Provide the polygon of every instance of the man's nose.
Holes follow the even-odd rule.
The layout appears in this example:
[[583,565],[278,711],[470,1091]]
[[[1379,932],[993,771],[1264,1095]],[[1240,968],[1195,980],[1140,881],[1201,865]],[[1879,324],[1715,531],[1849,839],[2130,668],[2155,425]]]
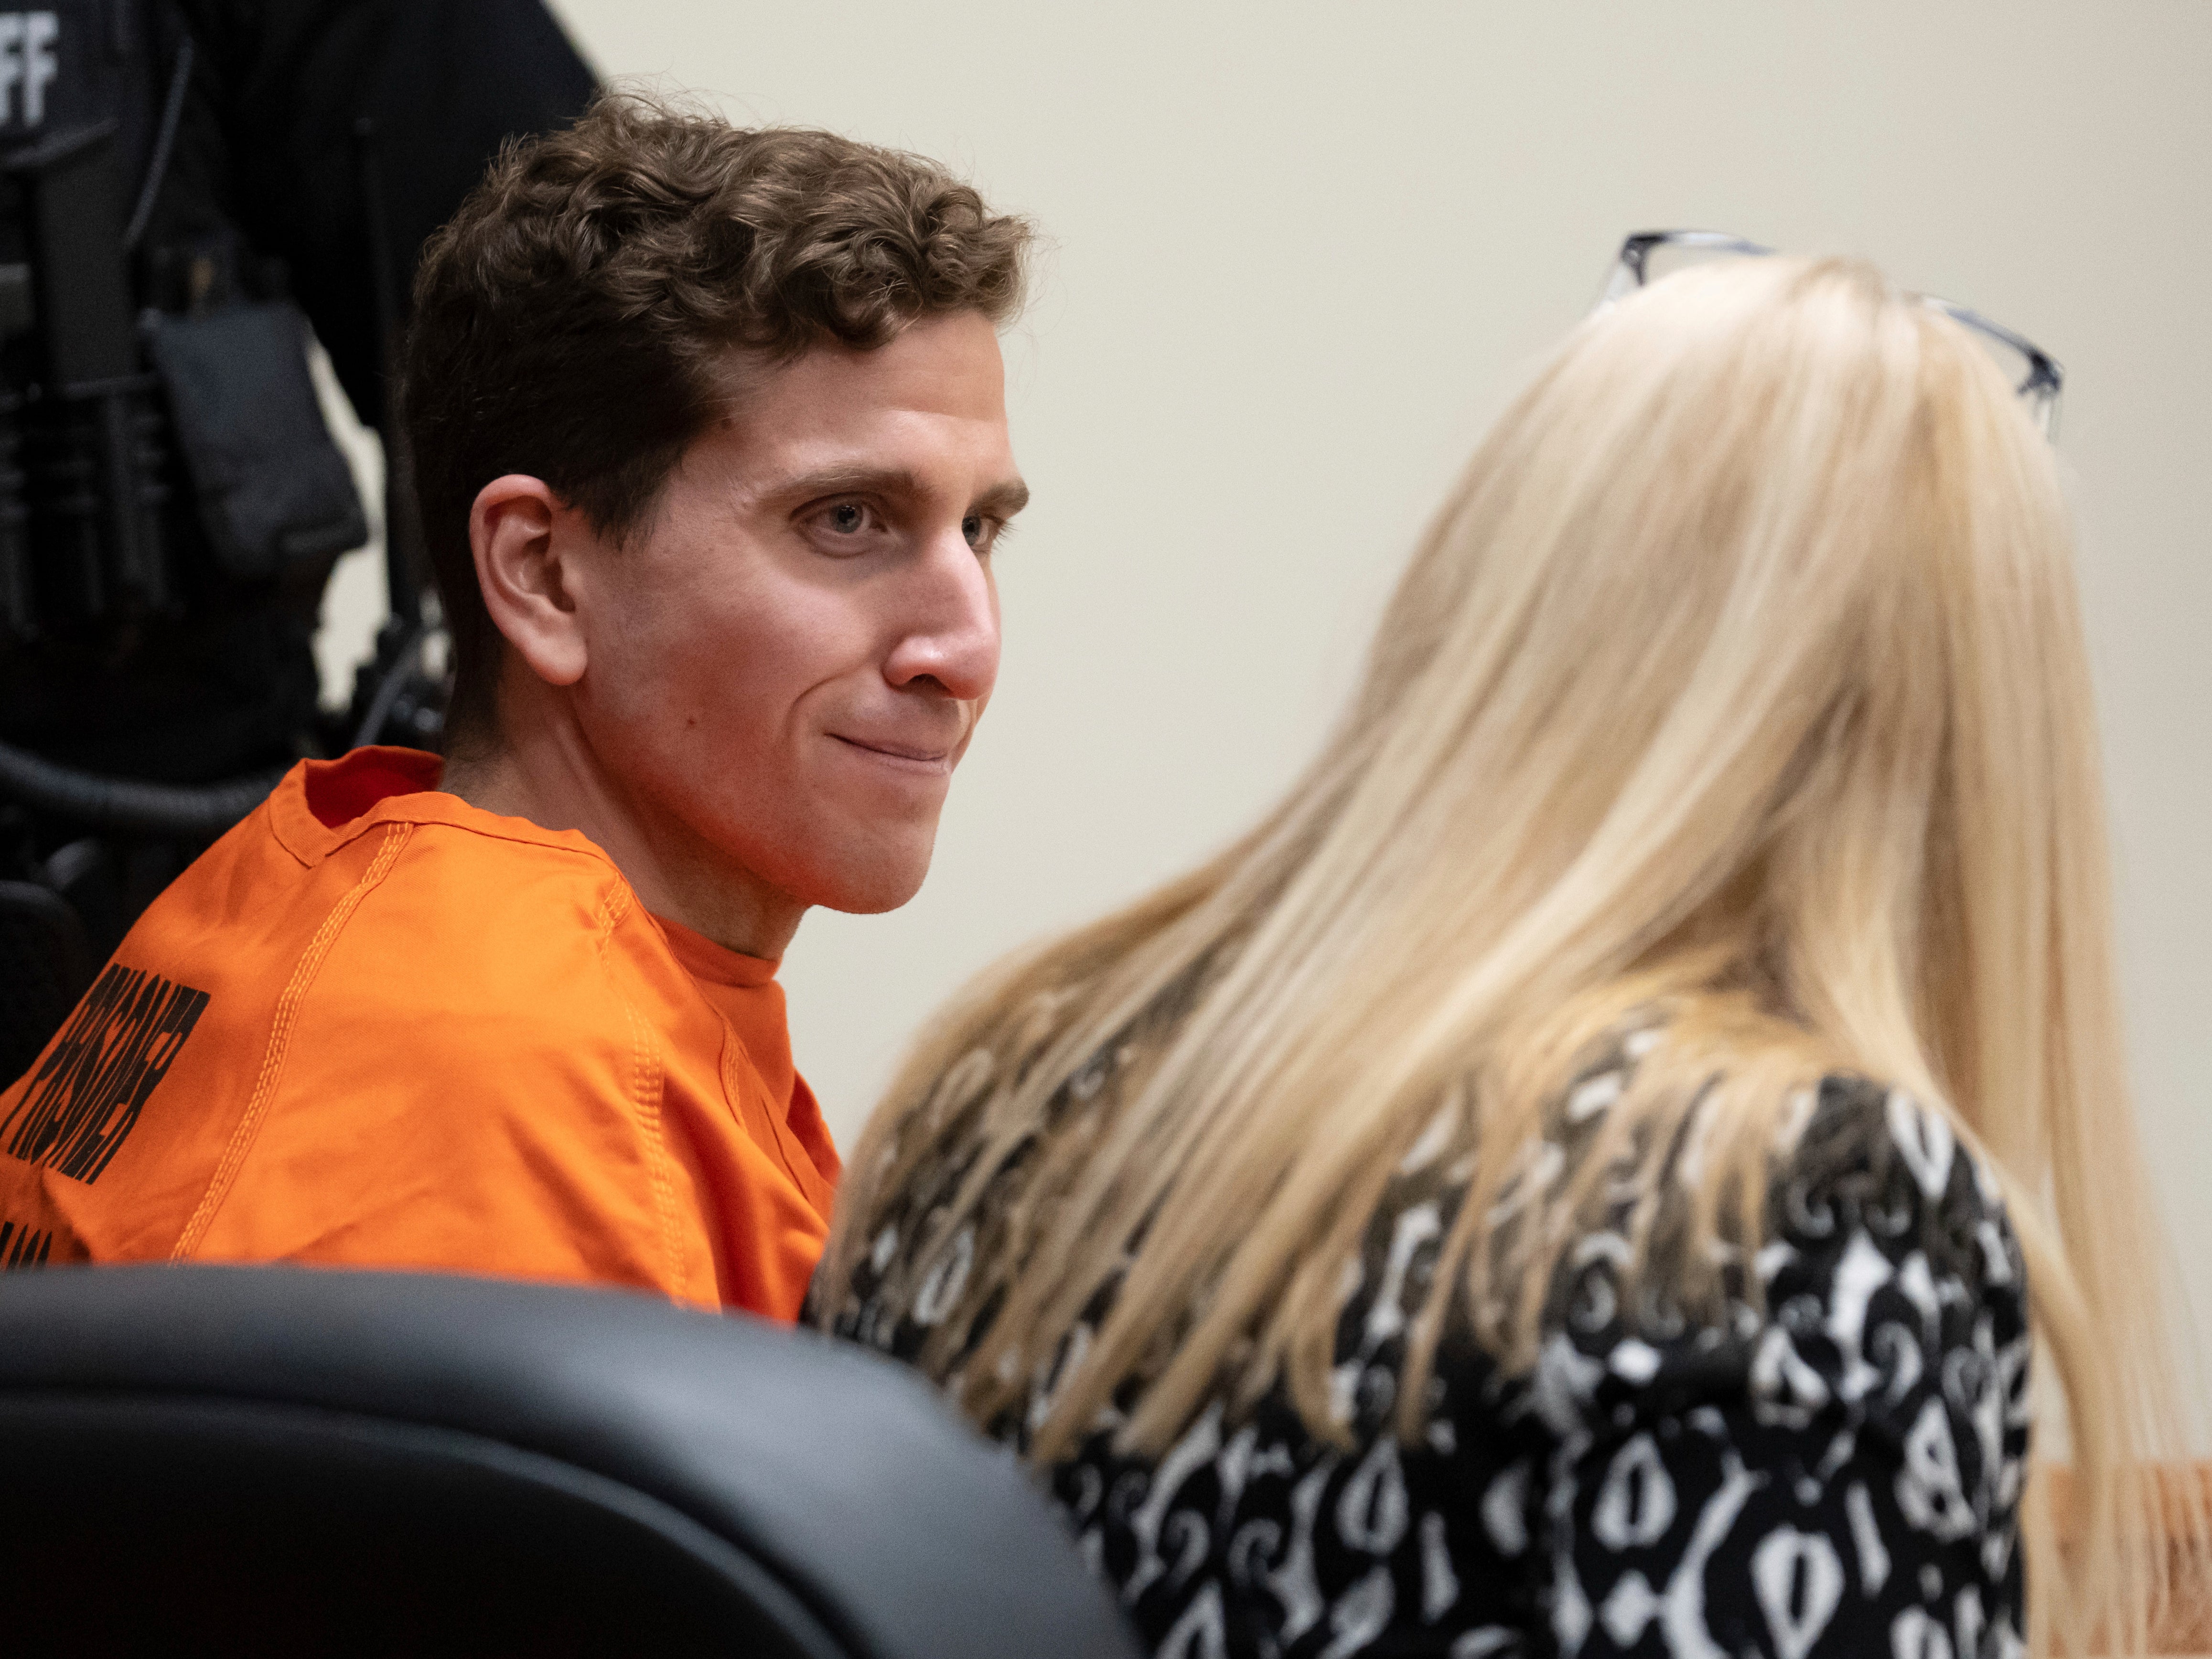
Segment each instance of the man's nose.
[[1000,629],[995,592],[986,558],[979,557],[957,525],[947,533],[933,537],[909,568],[900,592],[896,639],[885,665],[885,677],[892,684],[903,687],[924,680],[934,681],[950,696],[966,702],[987,698],[994,683],[1000,656]]

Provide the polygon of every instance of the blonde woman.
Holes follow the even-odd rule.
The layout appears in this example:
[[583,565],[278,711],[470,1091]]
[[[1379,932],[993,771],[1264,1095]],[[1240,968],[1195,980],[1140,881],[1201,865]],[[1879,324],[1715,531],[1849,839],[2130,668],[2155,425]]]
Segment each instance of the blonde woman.
[[[2173,1432],[2154,1249],[2114,1011],[2100,781],[2064,510],[2045,435],[1969,329],[1858,263],[1773,258],[1710,262],[1635,291],[1579,328],[1479,449],[1402,578],[1351,712],[1303,781],[1240,843],[1148,900],[994,972],[939,1019],[860,1142],[813,1296],[817,1322],[912,1361],[1040,1468],[1143,1634],[1160,1655],[2004,1656],[2036,1630],[2069,1647],[2146,1605],[2137,1469]],[[2077,1543],[2062,1559],[2028,1470],[2032,1352],[2069,1407]]]

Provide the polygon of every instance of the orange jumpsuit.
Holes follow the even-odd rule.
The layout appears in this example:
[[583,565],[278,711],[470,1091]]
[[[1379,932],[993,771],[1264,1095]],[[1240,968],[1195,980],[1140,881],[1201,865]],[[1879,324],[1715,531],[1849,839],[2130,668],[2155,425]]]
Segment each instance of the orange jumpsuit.
[[793,1316],[822,1245],[838,1162],[811,1092],[793,1070],[775,963],[736,954],[644,911],[613,863],[584,836],[484,812],[436,789],[441,762],[412,750],[377,748],[295,767],[266,802],[197,860],[145,914],[35,1066],[0,1097],[0,1263],[229,1259],[428,1268],[647,1287],[692,1303]]

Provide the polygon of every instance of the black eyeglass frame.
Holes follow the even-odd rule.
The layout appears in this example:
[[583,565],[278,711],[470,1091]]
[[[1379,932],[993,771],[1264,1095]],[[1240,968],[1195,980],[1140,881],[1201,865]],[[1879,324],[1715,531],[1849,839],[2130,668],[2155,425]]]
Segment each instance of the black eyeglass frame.
[[[2027,374],[2014,389],[2028,402],[2047,436],[2055,434],[2057,405],[2065,383],[2063,368],[2056,360],[2025,337],[1966,306],[1924,293],[1916,297],[1956,322],[2016,352],[2028,365]],[[1631,233],[1622,243],[1600,302],[1601,309],[1650,282],[1646,266],[1654,250],[1664,246],[1691,248],[1717,255],[1771,256],[1778,250],[1725,232],[1678,229]]]

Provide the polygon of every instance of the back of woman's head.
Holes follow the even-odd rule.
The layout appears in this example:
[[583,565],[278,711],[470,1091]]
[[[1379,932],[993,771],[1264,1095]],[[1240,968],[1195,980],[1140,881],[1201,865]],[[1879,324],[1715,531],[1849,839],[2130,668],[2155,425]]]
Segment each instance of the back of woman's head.
[[2050,1054],[2016,1022],[2045,1008],[2051,957],[2105,950],[2100,794],[2065,514],[2049,447],[1992,362],[1960,327],[1856,263],[1771,258],[1692,269],[1589,321],[1500,423],[1431,530],[1383,623],[1354,725],[1374,753],[1363,790],[1404,816],[1395,859],[1429,895],[1443,955],[1487,933],[1526,1012],[1687,946],[1723,947],[1790,1023],[1827,1040],[1836,1057],[1947,1099],[2001,1154],[2030,1165]]
[[[1048,1457],[1133,1384],[1127,1438],[1160,1447],[1229,1379],[1247,1400],[1278,1377],[1326,1433],[1329,1352],[1346,1262],[1397,1161],[1446,1115],[1477,1158],[1414,1344],[1408,1401],[1451,1310],[1510,1367],[1528,1364],[1559,1262],[1624,1157],[1657,1189],[1693,1187],[1686,1219],[1636,1230],[1646,1272],[1691,1302],[1717,1292],[1714,1243],[1755,1243],[1791,1100],[1830,1070],[1863,1073],[1948,1111],[2000,1172],[2027,1258],[2037,1325],[2068,1392],[2094,1558],[2084,1582],[2114,1583],[2122,1467],[2171,1432],[2154,1242],[2132,1139],[2112,993],[2100,781],[2064,507],[2048,445],[1992,362],[1958,324],[1856,262],[1765,258],[1688,270],[1586,321],[1496,425],[1430,528],[1387,611],[1352,709],[1304,780],[1243,842],[1156,896],[990,975],[927,1036],[854,1157],[827,1269],[844,1273],[913,1171],[957,1142],[964,1176],[908,1269],[918,1283],[965,1251],[935,1356],[946,1367],[975,1310],[992,1317],[960,1386],[979,1416],[1006,1407],[1109,1277],[1119,1297],[1054,1400],[1036,1444]],[[1665,1010],[1664,1039],[1550,1203],[1553,1224],[1488,1228],[1581,1056],[1638,1008]],[[1064,1109],[1096,1057],[1133,1041],[1149,1049],[1109,1114]],[[980,1245],[973,1224],[995,1169],[1019,1146],[1029,1198]],[[1706,1155],[1696,1182],[1655,1179],[1694,1109]]]

